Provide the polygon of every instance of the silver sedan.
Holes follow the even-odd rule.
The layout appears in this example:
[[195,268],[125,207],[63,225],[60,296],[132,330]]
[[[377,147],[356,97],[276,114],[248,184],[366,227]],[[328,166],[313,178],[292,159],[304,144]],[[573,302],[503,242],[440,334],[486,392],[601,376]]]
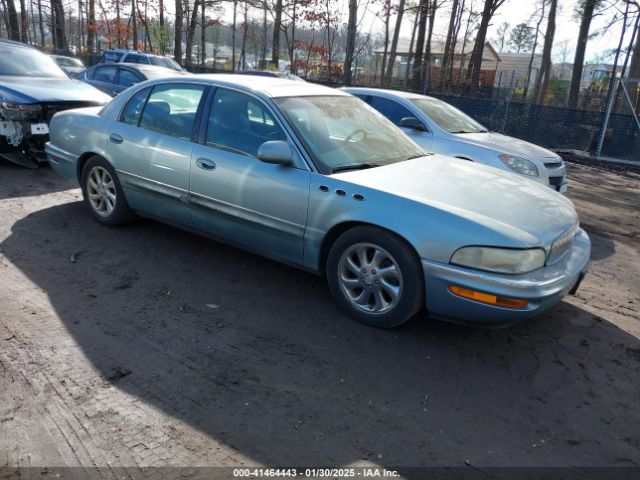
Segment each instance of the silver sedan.
[[325,276],[338,306],[354,319],[380,328],[399,325],[426,307],[431,316],[480,325],[506,325],[545,310],[576,289],[589,264],[590,243],[569,200],[544,186],[483,165],[437,155],[427,156],[408,137],[374,109],[346,93],[311,84],[271,78],[225,75],[206,75],[145,82],[130,88],[102,109],[92,108],[62,112],[53,118],[47,153],[52,167],[62,175],[80,183],[89,213],[102,225],[121,225],[137,215],[152,217]]
[[432,152],[481,163],[515,173],[548,186],[561,193],[565,193],[567,189],[566,167],[561,157],[554,152],[523,140],[490,131],[466,114],[445,102],[438,99],[409,92],[353,87],[344,90],[364,100],[401,128],[426,152]]

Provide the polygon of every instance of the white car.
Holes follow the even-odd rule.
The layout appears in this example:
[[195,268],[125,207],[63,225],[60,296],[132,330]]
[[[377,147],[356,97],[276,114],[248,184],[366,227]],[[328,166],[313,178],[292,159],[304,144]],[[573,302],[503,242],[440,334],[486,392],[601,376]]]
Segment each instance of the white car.
[[80,73],[86,69],[85,65],[83,63],[80,59],[72,57],[57,55],[50,55],[53,59],[68,75],[72,77]]
[[367,88],[344,88],[343,90],[363,100],[404,130],[406,134],[426,152],[437,153],[481,163],[512,172],[546,185],[561,193],[567,192],[566,166],[560,156],[551,151],[523,140],[490,131],[469,116],[447,103],[435,98],[407,92]]

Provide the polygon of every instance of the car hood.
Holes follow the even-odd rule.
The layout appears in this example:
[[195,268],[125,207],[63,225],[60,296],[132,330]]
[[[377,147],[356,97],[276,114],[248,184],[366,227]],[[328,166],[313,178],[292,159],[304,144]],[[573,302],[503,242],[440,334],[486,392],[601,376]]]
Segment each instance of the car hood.
[[80,81],[68,78],[44,78],[0,76],[0,98],[7,102],[28,103],[61,102],[92,102],[96,104],[104,104],[111,100],[109,96],[90,85]]
[[533,158],[542,159],[553,158],[557,158],[557,155],[547,149],[520,139],[493,132],[486,132],[484,133],[455,134],[455,137],[460,141],[482,147],[489,148],[497,152],[520,156],[528,159]]
[[514,174],[476,163],[439,155],[431,155],[421,158],[370,169],[344,172],[331,176],[343,181],[395,195],[459,216],[506,236],[523,247],[543,247],[548,249],[553,241],[564,232],[578,223],[578,218],[572,203],[567,198],[548,187]]

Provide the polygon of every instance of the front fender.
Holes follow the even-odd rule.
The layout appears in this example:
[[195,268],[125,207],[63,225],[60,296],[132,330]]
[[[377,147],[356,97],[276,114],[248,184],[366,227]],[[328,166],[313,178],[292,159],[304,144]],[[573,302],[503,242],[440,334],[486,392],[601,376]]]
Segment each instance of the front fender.
[[316,271],[321,270],[323,245],[329,232],[337,226],[347,223],[358,223],[374,225],[389,230],[404,239],[413,247],[420,258],[444,263],[448,263],[454,251],[463,246],[475,244],[501,245],[513,248],[521,248],[525,245],[518,241],[484,226],[436,207],[423,204],[411,199],[350,183],[343,180],[312,173],[310,188],[308,219],[304,242],[304,267]]

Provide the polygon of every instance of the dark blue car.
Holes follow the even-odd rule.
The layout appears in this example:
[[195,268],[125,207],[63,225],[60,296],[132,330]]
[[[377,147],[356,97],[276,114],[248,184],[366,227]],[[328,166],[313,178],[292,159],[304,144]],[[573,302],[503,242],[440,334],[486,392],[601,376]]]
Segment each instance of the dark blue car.
[[103,105],[109,101],[110,97],[91,86],[77,80],[70,79],[51,57],[22,43],[5,40],[0,40],[0,156],[10,161],[33,168],[46,161],[44,146],[49,138],[49,123],[53,115],[60,111],[74,108]]

